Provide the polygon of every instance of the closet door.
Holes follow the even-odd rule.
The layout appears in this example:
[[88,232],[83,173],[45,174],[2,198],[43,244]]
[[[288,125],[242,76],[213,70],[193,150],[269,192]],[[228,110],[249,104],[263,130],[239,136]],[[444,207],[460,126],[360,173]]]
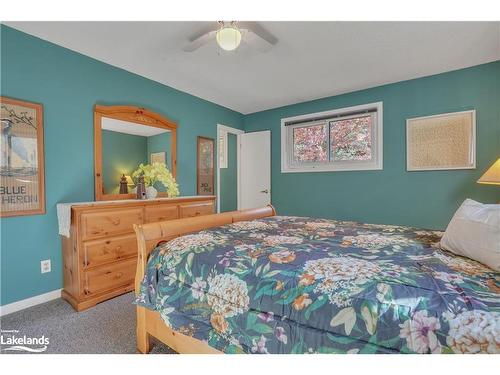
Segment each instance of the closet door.
[[240,136],[240,179],[241,177],[239,204],[239,209],[245,209],[261,207],[271,203],[271,131],[261,131],[242,134]]

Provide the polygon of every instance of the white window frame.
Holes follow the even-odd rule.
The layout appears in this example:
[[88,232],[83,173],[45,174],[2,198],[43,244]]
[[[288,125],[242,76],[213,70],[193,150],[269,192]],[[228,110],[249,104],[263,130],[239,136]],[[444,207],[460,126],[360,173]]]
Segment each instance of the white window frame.
[[[291,117],[281,119],[281,173],[316,172],[350,171],[373,170],[383,170],[383,102],[376,102],[367,104],[332,110]],[[326,124],[328,133],[330,130],[330,122],[362,116],[364,112],[368,113],[374,117],[372,123],[372,160],[362,160],[327,162],[303,163],[298,164],[293,162],[293,129],[299,127]],[[330,155],[330,142],[328,142],[328,155]],[[300,123],[289,125],[287,124],[300,121]]]

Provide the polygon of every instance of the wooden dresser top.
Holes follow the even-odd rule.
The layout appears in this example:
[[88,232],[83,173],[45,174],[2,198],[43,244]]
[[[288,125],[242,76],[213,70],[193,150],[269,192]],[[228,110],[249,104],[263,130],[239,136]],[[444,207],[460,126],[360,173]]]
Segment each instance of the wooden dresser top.
[[138,200],[139,199],[122,200],[104,201],[86,202],[64,203],[66,205],[71,205],[71,208],[76,211],[81,210],[96,208],[132,207],[144,206],[173,203],[172,204],[187,202],[208,201],[215,200],[216,196],[207,195],[205,196],[183,196],[172,198],[162,198]]

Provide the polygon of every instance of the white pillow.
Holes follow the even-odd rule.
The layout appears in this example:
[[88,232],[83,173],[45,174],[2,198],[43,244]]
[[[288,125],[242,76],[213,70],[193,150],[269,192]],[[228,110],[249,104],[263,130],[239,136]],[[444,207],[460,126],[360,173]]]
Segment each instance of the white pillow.
[[441,240],[441,247],[458,255],[461,255],[473,259],[482,263],[497,271],[500,271],[500,204],[483,204],[470,199],[466,199],[456,212],[448,225],[444,235]]

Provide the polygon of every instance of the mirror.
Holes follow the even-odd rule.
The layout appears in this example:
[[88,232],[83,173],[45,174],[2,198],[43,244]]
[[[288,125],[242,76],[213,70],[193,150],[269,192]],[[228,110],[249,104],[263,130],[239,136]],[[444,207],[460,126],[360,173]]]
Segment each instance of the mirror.
[[[124,175],[128,178],[128,185],[132,186],[132,181],[130,177],[140,164],[150,164],[155,161],[165,163],[168,169],[172,169],[167,157],[171,154],[171,130],[159,128],[145,125],[137,126],[137,124],[129,122],[106,117],[102,117],[102,166],[103,188],[104,194],[119,194],[121,177]],[[156,186],[159,192],[165,191],[164,186]]]
[[[135,199],[134,187],[135,181],[132,177],[133,172],[142,164],[150,164],[154,162],[164,162],[175,178],[176,162],[176,131],[177,125],[169,120],[157,114],[142,108],[126,106],[114,106],[110,107],[96,106],[95,111],[95,174],[96,200],[123,199]],[[166,196],[165,188],[159,184],[155,186],[161,196]],[[124,175],[127,184],[120,184]]]

